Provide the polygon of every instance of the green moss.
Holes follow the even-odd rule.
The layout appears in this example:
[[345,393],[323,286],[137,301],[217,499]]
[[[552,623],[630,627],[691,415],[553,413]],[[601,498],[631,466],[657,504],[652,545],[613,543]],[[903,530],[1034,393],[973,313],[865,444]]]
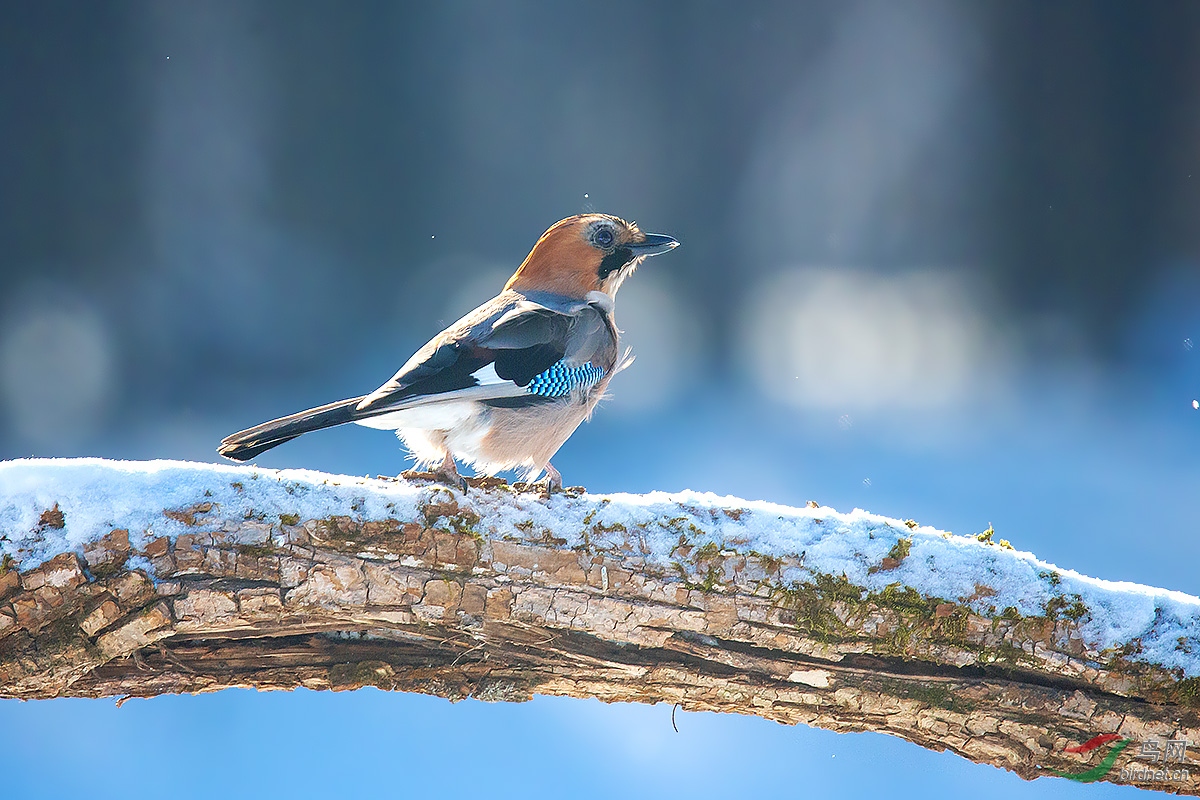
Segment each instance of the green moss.
[[985,543],[991,543],[995,532],[993,527],[990,522],[988,527],[984,532],[977,534],[975,538],[979,541]]
[[820,641],[832,641],[850,632],[834,613],[832,607],[834,603],[848,604],[856,611],[861,608],[863,601],[863,589],[851,583],[844,574],[837,576],[824,573],[816,573],[811,581],[793,582],[786,586],[775,587],[772,600],[777,606],[794,614],[796,627],[810,636]]
[[688,589],[696,589],[705,593],[712,593],[720,585],[721,569],[715,565],[711,565],[706,568],[704,575],[699,583],[687,583]]
[[1182,680],[1174,687],[1173,693],[1175,701],[1181,705],[1196,708],[1200,708],[1200,677],[1195,677]]
[[781,568],[783,562],[781,558],[751,550],[748,555],[758,561],[760,567],[768,576],[777,573]]
[[299,514],[287,513],[279,514],[280,524],[293,526],[298,524],[300,520]]
[[332,517],[318,521],[316,531],[316,538],[320,540],[344,542],[353,541],[361,531],[359,527],[351,522],[348,518]]
[[980,662],[986,664],[992,663],[1016,667],[1021,666],[1038,666],[1039,662],[1033,656],[1009,642],[1003,641],[993,648],[987,649],[980,652]]
[[888,556],[898,561],[902,561],[907,558],[910,552],[912,541],[912,537],[898,539],[894,546],[889,551]]
[[1047,619],[1051,621],[1057,620],[1058,616],[1067,605],[1067,599],[1061,595],[1056,595],[1042,605],[1042,614]]
[[[594,520],[595,516],[594,510],[584,517],[585,526],[581,532],[581,543],[571,548],[577,551],[588,552],[593,552],[597,549],[593,541],[593,537],[601,537],[612,532],[628,533],[627,527],[621,523],[598,523],[587,525],[590,520]],[[546,535],[550,541],[566,544],[566,540],[552,538],[547,530]],[[670,555],[674,555],[678,546],[672,550]],[[602,550],[607,548],[601,547]]]
[[[923,643],[947,644],[974,652],[980,664],[994,663],[1016,667],[1037,667],[1041,663],[1026,651],[1008,642],[989,647],[972,644],[967,636],[972,612],[969,607],[937,597],[926,597],[912,587],[895,582],[873,592],[850,582],[846,576],[814,573],[810,580],[793,582],[783,586],[766,583],[775,606],[794,615],[794,619],[785,619],[805,635],[822,642],[865,641],[876,652],[908,658],[923,649]],[[1010,605],[997,617],[994,606],[989,613],[994,621],[1004,620],[1017,626],[1018,633],[1031,626],[1027,633],[1034,637],[1047,620],[1061,617],[1075,621],[1089,613],[1079,598],[1060,598],[1047,604],[1047,616],[1025,617]],[[860,621],[875,608],[891,614],[890,632],[884,639],[863,635],[859,629]],[[1022,633],[1017,640],[1030,638]],[[681,576],[687,569],[680,565]]]
[[456,533],[470,535],[481,540],[482,536],[477,527],[481,520],[481,516],[470,510],[466,510],[446,519],[450,526]]
[[275,554],[275,548],[267,544],[258,545],[252,544],[241,544],[236,547],[237,552],[241,555],[259,558],[269,556]]
[[[443,502],[429,502],[422,505],[418,509],[426,525],[431,528],[461,535],[469,535],[482,545],[484,537],[478,528],[481,519],[480,515],[469,509],[461,509],[452,493],[447,489],[440,489],[448,498]],[[445,527],[434,527],[440,521],[444,521]],[[531,519],[529,529],[533,527]]]
[[[927,597],[911,587],[892,582],[881,591],[868,593],[864,600],[869,604],[895,612],[899,618],[897,627],[885,643],[886,648],[899,655],[907,654],[915,638],[921,638],[934,642],[967,646],[966,638],[969,609],[936,597]],[[946,606],[952,607],[947,614]]]
[[588,552],[592,552],[591,528],[585,528],[582,532],[580,545],[576,546],[574,549],[578,551]]
[[1011,550],[1015,549],[1009,541],[1005,539],[999,539],[998,544],[1001,548]]
[[665,521],[659,521],[657,524],[661,527],[672,532],[686,532],[693,536],[703,536],[707,533],[690,521],[688,517],[680,516],[671,518]]
[[914,628],[904,624],[897,626],[887,638],[882,641],[884,651],[899,656],[903,656],[908,653],[913,639],[916,632]]
[[935,707],[950,710],[963,710],[961,701],[957,700],[951,690],[940,684],[918,684],[914,683],[897,685],[896,695],[918,701],[925,708],[931,708]]
[[881,607],[888,608],[901,612],[910,612],[922,615],[932,614],[935,602],[926,598],[910,586],[901,587],[899,581],[887,585],[879,592],[872,592],[867,595],[867,601]]
[[453,534],[470,536],[481,547],[484,543],[484,537],[482,533],[477,527],[480,517],[472,512],[464,512],[464,513],[444,518],[447,527],[435,526],[432,530]]
[[1066,618],[1077,621],[1088,615],[1090,611],[1079,595],[1075,595],[1075,600],[1063,610],[1063,614]]
[[15,567],[15,561],[10,554],[4,553],[0,558],[0,576],[1,576],[7,573]]
[[[671,564],[687,589],[711,593],[719,587],[723,572],[720,556],[721,547],[715,543],[709,542],[688,553],[694,566],[698,581],[692,579],[692,569],[680,560],[673,560]],[[682,543],[686,540],[681,535],[681,543],[673,548],[671,556],[682,548],[690,546]]]
[[1062,617],[1076,621],[1091,613],[1079,594],[1069,596],[1057,595],[1049,599],[1044,606],[1044,616],[1047,620],[1055,621]]
[[1114,661],[1127,659],[1139,655],[1143,652],[1143,644],[1140,637],[1136,637],[1116,648],[1115,649]]
[[[866,638],[857,629],[857,622],[874,608],[894,613],[892,631],[885,639],[875,640],[878,651],[909,658],[918,641],[937,642],[972,649],[966,639],[971,609],[936,597],[926,597],[912,587],[894,582],[877,591],[869,591],[852,583],[843,575],[815,574],[812,580],[773,588],[773,598],[776,605],[795,614],[795,623],[798,629],[819,640],[830,641]],[[839,604],[843,611],[834,613]]]
[[1052,587],[1057,587],[1061,582],[1061,575],[1056,571],[1042,571],[1038,573],[1038,577],[1049,582]]
[[936,620],[937,632],[936,638],[941,641],[963,645],[967,644],[966,637],[968,625],[969,609],[959,606],[949,615]]

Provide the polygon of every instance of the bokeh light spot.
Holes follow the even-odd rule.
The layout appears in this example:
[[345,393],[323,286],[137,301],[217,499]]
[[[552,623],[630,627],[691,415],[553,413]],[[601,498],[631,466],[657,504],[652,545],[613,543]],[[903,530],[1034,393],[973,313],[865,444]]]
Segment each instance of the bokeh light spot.
[[99,315],[89,308],[76,308],[56,304],[30,307],[10,320],[0,333],[0,394],[9,427],[23,439],[46,447],[69,444],[91,433],[102,419],[113,390],[113,351],[106,327]]
[[931,273],[892,277],[847,270],[809,269],[775,275],[762,282],[750,295],[743,312],[743,349],[759,387],[771,398],[801,408],[888,410],[944,408],[964,400],[983,364],[987,338],[968,296],[948,277]]

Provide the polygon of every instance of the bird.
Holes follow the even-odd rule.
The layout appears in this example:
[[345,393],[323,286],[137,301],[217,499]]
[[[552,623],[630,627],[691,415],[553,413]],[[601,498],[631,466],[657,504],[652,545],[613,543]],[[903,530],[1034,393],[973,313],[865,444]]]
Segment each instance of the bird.
[[527,482],[544,475],[541,483],[549,492],[563,489],[562,475],[549,461],[597,405],[613,376],[632,362],[629,350],[622,351],[614,314],[616,292],[646,258],[672,251],[680,243],[670,236],[643,232],[636,224],[608,214],[586,213],[562,219],[544,232],[499,294],[456,321],[415,352],[392,377],[370,393],[334,402],[259,424],[224,438],[217,451],[221,456],[243,462],[303,434],[351,422],[372,428],[394,431],[418,466],[442,481],[465,489],[467,484],[458,471],[456,460],[489,477],[506,470],[520,470]]

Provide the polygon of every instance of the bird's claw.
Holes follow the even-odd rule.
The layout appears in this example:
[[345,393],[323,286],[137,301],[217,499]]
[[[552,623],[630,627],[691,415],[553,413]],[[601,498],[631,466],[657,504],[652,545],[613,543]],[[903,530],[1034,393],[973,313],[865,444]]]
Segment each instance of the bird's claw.
[[439,471],[406,470],[400,473],[399,477],[409,481],[415,481],[438,482],[460,490],[466,493],[469,488],[468,480],[456,472],[450,473]]
[[453,459],[448,454],[442,464],[435,469],[429,471],[407,470],[401,473],[400,477],[410,480],[421,480],[441,482],[453,488],[457,488],[465,494],[468,490],[469,486],[466,478],[459,474]]
[[555,468],[551,464],[547,463],[544,469],[545,474],[542,478],[532,484],[546,493],[551,494],[563,491],[563,482],[561,473]]

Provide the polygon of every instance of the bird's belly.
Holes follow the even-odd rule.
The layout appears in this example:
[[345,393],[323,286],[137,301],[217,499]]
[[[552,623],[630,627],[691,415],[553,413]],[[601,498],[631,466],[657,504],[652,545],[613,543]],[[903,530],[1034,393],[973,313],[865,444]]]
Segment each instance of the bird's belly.
[[565,397],[561,401],[523,408],[489,408],[487,433],[479,439],[473,451],[467,458],[482,472],[492,473],[515,468],[524,468],[535,473],[540,471],[580,424],[587,418],[592,404]]
[[524,407],[496,407],[473,401],[439,403],[413,407],[358,421],[358,424],[377,429],[394,430],[420,463],[438,463],[447,451],[459,460],[472,465],[482,473],[491,474],[510,469],[540,471],[561,446],[587,417],[596,398],[575,396]]

